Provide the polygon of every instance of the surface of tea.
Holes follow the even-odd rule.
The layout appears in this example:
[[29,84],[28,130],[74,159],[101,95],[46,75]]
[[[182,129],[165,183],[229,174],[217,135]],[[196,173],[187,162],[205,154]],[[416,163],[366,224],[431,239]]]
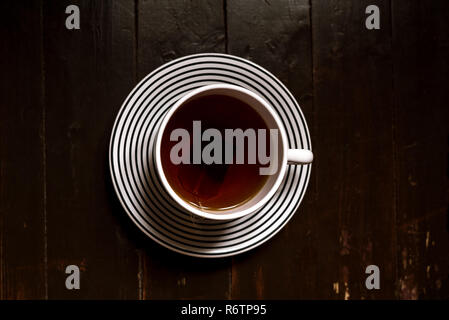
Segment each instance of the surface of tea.
[[[225,150],[225,129],[240,129],[245,130],[251,128],[255,130],[262,129],[267,130],[267,136],[269,131],[266,124],[260,115],[251,107],[238,99],[228,96],[216,94],[193,99],[187,102],[175,111],[164,130],[161,143],[161,157],[164,173],[173,190],[184,200],[197,207],[204,210],[221,210],[233,208],[250,200],[263,186],[268,176],[259,174],[260,164],[248,164],[247,151],[248,153],[247,139],[245,139],[245,159],[244,164],[236,164],[236,152],[234,152],[233,164],[224,164]],[[218,129],[222,136],[222,164],[205,164],[202,160],[201,164],[193,164],[193,121],[201,121],[201,133],[210,128]],[[170,133],[177,128],[186,129],[190,135],[190,164],[174,164],[170,158],[170,151],[179,141],[170,141]],[[210,142],[202,140],[201,145],[201,150]],[[267,137],[267,151],[269,149]]]

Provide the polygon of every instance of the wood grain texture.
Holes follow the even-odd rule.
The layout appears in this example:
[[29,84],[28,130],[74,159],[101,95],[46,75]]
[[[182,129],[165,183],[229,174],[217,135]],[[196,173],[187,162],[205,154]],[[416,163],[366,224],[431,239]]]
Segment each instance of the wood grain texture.
[[449,240],[448,236],[449,194],[449,95],[447,84],[449,77],[449,3],[445,1],[392,1],[393,30],[395,109],[395,149],[397,160],[396,176],[397,186],[398,271],[397,290],[399,299],[412,299],[449,298]]
[[[43,6],[44,22],[46,134],[47,195],[49,298],[68,299],[80,298],[125,299],[138,297],[138,256],[130,240],[133,231],[128,230],[129,223],[112,190],[108,162],[108,148],[113,122],[122,102],[135,84],[134,23],[134,1],[111,2],[77,1],[81,14],[81,30],[67,30],[65,26],[65,8],[70,3],[63,1],[46,1]],[[65,286],[65,267],[71,263],[81,268],[81,290],[67,290]]]
[[44,166],[43,151],[45,144],[42,125],[43,107],[41,78],[42,74],[42,53],[41,40],[42,30],[40,8],[40,2],[4,2],[0,3],[0,10],[3,14],[0,24],[0,36],[2,43],[0,47],[1,67],[0,86],[1,90],[0,115],[0,299],[44,299],[46,294],[45,245],[46,240],[45,229],[45,221]]
[[[138,52],[138,76],[140,80],[154,69],[166,62],[185,55],[204,52],[225,52],[225,35],[223,6],[221,1],[160,1],[138,1],[138,40],[137,44]],[[230,292],[229,285],[230,259],[202,259],[187,257],[170,251],[148,239],[143,239],[137,244],[140,248],[142,286],[141,299],[223,299],[229,297]]]
[[[381,12],[381,30],[367,30],[365,26],[365,9],[373,1],[312,1],[312,23],[314,78],[313,104],[314,108],[314,127],[312,139],[316,156],[314,164],[318,186],[313,205],[316,245],[319,274],[317,288],[320,298],[354,299],[395,298],[396,250],[393,137],[393,102],[390,9],[388,1],[375,1]],[[368,291],[365,287],[365,268],[372,263],[380,267],[381,273],[381,290]]]
[[[247,1],[227,0],[228,47],[229,53],[254,61],[270,71],[286,85],[299,102],[308,122],[309,128],[313,128],[312,83],[312,69],[310,27],[310,12],[309,1]],[[317,296],[316,283],[319,275],[317,271],[318,265],[312,211],[312,207],[303,205],[313,197],[315,167],[312,166],[312,182],[300,208],[294,216],[282,230],[265,244],[255,250],[233,258],[232,271],[232,299],[278,299],[311,298]]]
[[138,62],[139,78],[142,78],[157,67],[173,59],[194,53],[213,52],[223,53],[225,49],[225,21],[222,1],[210,0],[195,0],[191,1],[175,0],[162,1],[154,0],[140,1],[137,7],[138,12],[137,29],[138,44]]

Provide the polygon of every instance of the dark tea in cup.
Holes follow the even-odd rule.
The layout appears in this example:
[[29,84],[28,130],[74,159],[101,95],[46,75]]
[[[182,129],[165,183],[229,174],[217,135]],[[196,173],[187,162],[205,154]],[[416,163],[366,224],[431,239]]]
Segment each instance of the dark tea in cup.
[[307,164],[312,162],[314,156],[310,150],[302,149],[289,149],[287,136],[282,121],[274,108],[256,93],[242,87],[231,84],[219,83],[205,85],[186,93],[170,107],[164,116],[158,130],[154,146],[154,157],[158,178],[168,195],[168,199],[181,209],[199,217],[214,220],[227,220],[240,218],[251,213],[255,213],[270,201],[278,190],[285,176],[289,164]]
[[[260,168],[267,166],[258,162],[256,155],[258,147],[257,138],[264,139],[266,144],[265,153],[269,153],[270,143],[268,134],[258,136],[259,131],[269,132],[269,128],[263,119],[255,109],[246,103],[232,96],[220,94],[213,94],[195,97],[181,105],[171,116],[163,132],[161,144],[161,161],[164,174],[171,187],[182,200],[202,210],[215,211],[227,210],[241,205],[253,198],[266,183],[268,175],[260,175]],[[236,141],[243,138],[243,151],[236,147],[241,141]],[[182,129],[179,134],[175,134],[177,129]],[[214,147],[209,146],[214,142]]]

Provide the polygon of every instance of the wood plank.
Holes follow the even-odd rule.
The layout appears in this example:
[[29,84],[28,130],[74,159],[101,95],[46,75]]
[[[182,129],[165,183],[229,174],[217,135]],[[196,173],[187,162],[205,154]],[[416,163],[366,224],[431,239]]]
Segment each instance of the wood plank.
[[[204,52],[225,52],[225,35],[223,6],[221,1],[184,1],[180,0],[162,1],[151,0],[138,2],[138,77],[142,78],[155,68],[170,60],[189,54]],[[229,297],[229,285],[230,259],[202,259],[187,257],[170,251],[155,243],[151,240],[142,238],[140,243],[141,269],[143,282],[142,291],[142,298],[149,299],[222,299]]]
[[[312,232],[317,242],[314,246],[319,266],[317,285],[320,298],[355,299],[394,298],[396,273],[396,239],[394,201],[393,110],[391,41],[390,1],[349,1],[334,0],[325,2],[312,0],[314,84],[314,101],[315,121],[313,137],[316,159],[314,163],[319,191],[312,206],[315,221]],[[365,286],[365,268],[371,264],[377,265],[380,269],[381,290],[367,290]],[[365,8],[373,3],[380,8],[380,30],[367,30],[365,26]]]
[[397,288],[400,299],[410,299],[449,298],[449,239],[448,235],[449,171],[448,151],[449,147],[449,117],[447,81],[449,77],[449,65],[447,61],[449,54],[449,3],[445,1],[392,1],[394,65],[395,111],[396,124],[395,148],[398,164],[396,169],[397,189],[398,266],[399,271]]
[[35,1],[30,3],[18,2],[1,2],[0,11],[4,13],[0,30],[2,42],[0,53],[2,68],[1,76],[0,135],[0,299],[44,299],[46,295],[45,232],[44,164],[43,153],[45,142],[43,135],[42,119],[43,115],[41,52],[42,27],[41,22],[41,2]]
[[[313,128],[312,82],[312,72],[309,0],[291,1],[247,1],[227,0],[228,30],[228,43],[229,53],[254,61],[270,71],[288,87],[299,102],[304,113],[310,129]],[[301,207],[292,219],[274,238],[255,250],[234,258],[232,268],[232,298],[241,299],[279,299],[310,298],[318,296],[316,285],[318,277],[318,242],[314,221],[314,207],[308,204],[315,194],[315,170],[312,166],[311,184]]]
[[157,67],[173,59],[194,53],[215,52],[223,53],[225,49],[225,34],[223,5],[221,1],[207,0],[197,0],[189,1],[177,0],[161,1],[153,0],[145,1],[139,0],[137,9],[139,13],[137,34],[138,38],[138,77],[142,78]]
[[[135,41],[134,0],[117,2],[79,1],[81,30],[67,30],[65,24],[67,3],[59,1],[45,1],[44,6],[44,28],[47,154],[47,194],[49,298],[66,299],[84,299],[88,298],[117,299],[138,298],[139,289],[138,257],[134,247],[134,230],[116,198],[109,175],[108,156],[109,141],[113,123],[121,104],[135,84]],[[67,290],[65,286],[65,267],[71,263],[81,268],[81,290]]]

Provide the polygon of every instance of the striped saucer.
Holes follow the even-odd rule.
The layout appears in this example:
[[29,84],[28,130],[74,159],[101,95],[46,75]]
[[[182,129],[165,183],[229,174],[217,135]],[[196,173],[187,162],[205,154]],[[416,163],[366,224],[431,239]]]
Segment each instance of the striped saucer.
[[288,166],[284,179],[279,189],[270,201],[255,213],[231,221],[212,221],[193,217],[176,206],[165,191],[155,171],[153,147],[157,130],[165,113],[181,96],[194,89],[206,85],[217,83],[227,83],[243,87],[254,92],[264,98],[278,114],[286,130],[289,148],[312,150],[310,137],[306,122],[297,102],[285,86],[273,75],[261,67],[247,60],[238,57],[222,54],[209,53],[191,55],[174,60],[156,69],[142,80],[127,97],[118,114],[111,134],[109,158],[111,176],[116,193],[124,209],[135,224],[147,235],[160,244],[174,251],[191,256],[208,258],[232,256],[247,251],[260,245],[276,234],[289,220],[297,210],[307,188],[312,165],[296,165]]

